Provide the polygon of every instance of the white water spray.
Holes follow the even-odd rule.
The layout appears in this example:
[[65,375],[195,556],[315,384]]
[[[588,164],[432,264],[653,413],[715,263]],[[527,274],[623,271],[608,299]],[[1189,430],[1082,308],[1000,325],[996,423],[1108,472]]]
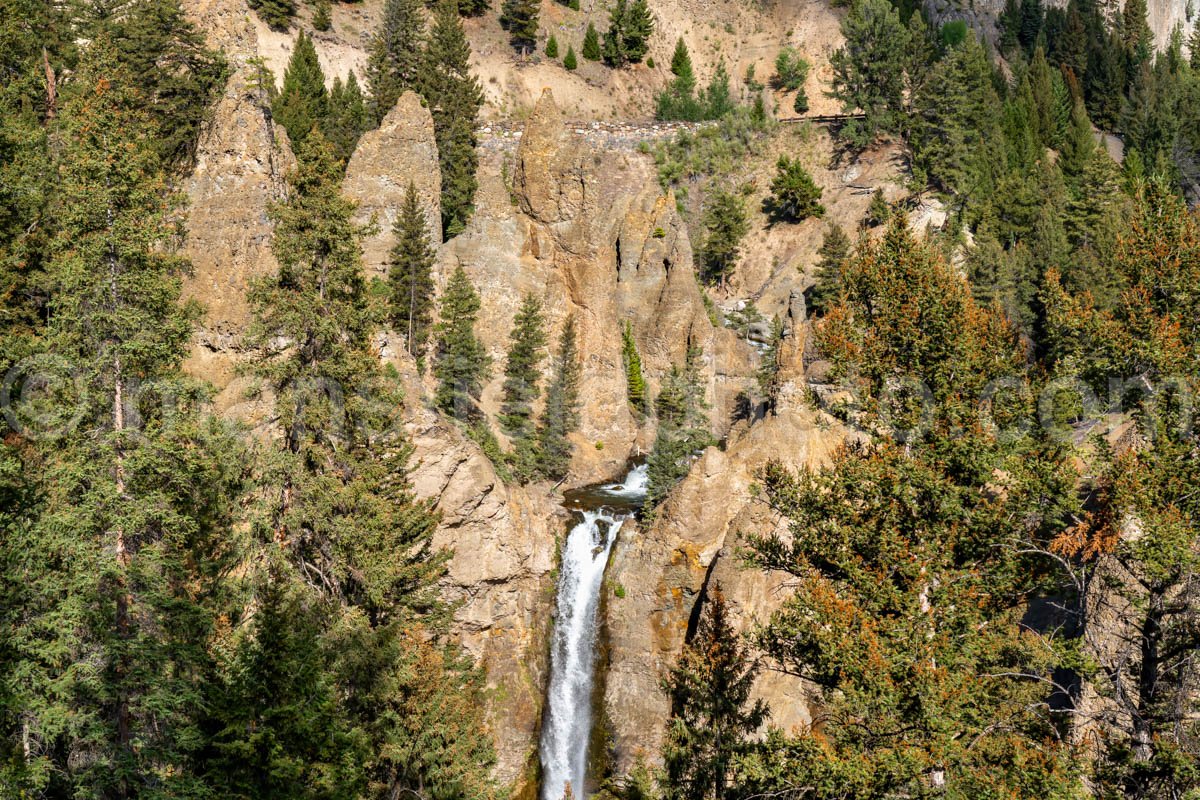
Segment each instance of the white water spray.
[[[558,587],[557,612],[552,644],[550,683],[540,749],[543,773],[542,800],[562,800],[568,784],[574,797],[580,800],[584,797],[593,689],[599,597],[609,553],[628,515],[616,515],[601,509],[581,511],[583,519],[570,532],[563,550]],[[635,500],[645,497],[646,467],[635,467],[621,483],[603,486],[599,493],[616,499]]]

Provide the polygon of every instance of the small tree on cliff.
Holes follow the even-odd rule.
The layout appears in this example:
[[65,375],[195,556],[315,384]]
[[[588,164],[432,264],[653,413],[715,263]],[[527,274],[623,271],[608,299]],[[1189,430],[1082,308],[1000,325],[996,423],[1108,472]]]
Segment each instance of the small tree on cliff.
[[652,508],[663,500],[669,492],[687,473],[696,454],[712,443],[706,404],[699,369],[699,350],[689,349],[683,368],[673,365],[654,404],[658,420],[658,431],[653,448],[648,458],[648,480],[647,507]]
[[749,228],[744,200],[738,194],[719,187],[713,191],[701,220],[706,234],[701,250],[704,280],[709,283],[717,283],[723,286],[736,267],[741,255],[740,245]]
[[511,343],[507,354],[501,411],[499,419],[502,427],[512,440],[513,446],[512,461],[515,474],[522,479],[529,479],[536,470],[535,433],[533,405],[540,394],[541,364],[547,339],[541,303],[534,294],[525,297],[515,317],[510,336]]
[[627,381],[627,399],[638,413],[644,413],[647,409],[647,391],[640,356],[633,333],[632,326],[629,321],[625,321],[622,330],[622,360]]
[[541,472],[548,478],[557,480],[566,476],[570,463],[572,447],[568,436],[579,427],[579,387],[581,375],[575,317],[568,318],[561,334],[555,359],[554,373],[547,391],[542,420],[538,430],[539,462]]
[[731,795],[730,779],[734,759],[750,747],[750,737],[768,716],[768,710],[762,699],[750,703],[750,692],[758,670],[729,619],[729,610],[720,585],[716,583],[709,592],[695,636],[686,646],[662,686],[671,698],[673,715],[668,724],[667,740],[664,747],[665,793],[666,800],[723,800]]
[[582,55],[586,60],[595,61],[601,60],[602,56],[599,34],[593,23],[589,21],[585,34],[582,47]]
[[422,65],[425,34],[424,12],[421,0],[386,0],[380,24],[370,45],[365,75],[370,93],[369,110],[375,126],[379,125],[404,92],[410,90],[417,91],[420,85],[419,74]]
[[448,282],[441,300],[440,321],[436,327],[437,341],[434,369],[438,384],[435,394],[435,405],[442,411],[462,420],[476,419],[480,414],[477,402],[490,369],[490,359],[483,344],[475,335],[474,327],[481,305],[479,296],[460,263]]
[[272,115],[286,130],[296,152],[301,152],[303,142],[314,127],[323,125],[329,110],[329,96],[325,86],[325,80],[312,39],[301,30],[284,75],[282,89],[272,103]]
[[396,242],[389,255],[390,321],[394,328],[406,336],[406,349],[417,361],[418,365],[423,368],[425,349],[432,323],[434,288],[432,273],[435,256],[428,234],[425,214],[419,203],[415,185],[410,181],[402,208],[394,226]]
[[504,0],[500,21],[503,28],[509,32],[511,45],[516,49],[522,51],[532,50],[536,44],[539,28],[540,0]]
[[771,184],[771,196],[767,204],[767,209],[773,219],[794,222],[798,222],[811,217],[822,217],[825,209],[819,201],[823,190],[818,187],[798,159],[793,160],[786,156],[781,156],[777,163],[777,172]]

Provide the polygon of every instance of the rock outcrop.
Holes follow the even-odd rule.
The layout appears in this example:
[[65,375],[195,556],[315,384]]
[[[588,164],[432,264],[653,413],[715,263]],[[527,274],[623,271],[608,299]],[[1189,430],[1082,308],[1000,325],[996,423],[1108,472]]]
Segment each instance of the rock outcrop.
[[[659,686],[679,654],[700,613],[706,587],[719,580],[732,607],[732,618],[740,633],[765,620],[789,595],[785,576],[744,568],[738,553],[746,534],[769,532],[784,523],[751,491],[757,471],[773,458],[793,468],[821,465],[846,438],[846,431],[832,419],[802,406],[795,384],[790,384],[789,396],[782,398],[778,414],[732,430],[726,449],[708,448],[647,529],[622,535],[614,551],[608,573],[609,586],[621,588],[607,597],[605,626],[609,653],[604,701],[614,772],[624,774],[639,761],[658,764],[670,702]],[[808,688],[796,678],[764,670],[755,681],[754,696],[764,699],[771,709],[771,723],[787,730],[809,722]]]
[[[484,297],[478,329],[497,363],[502,364],[512,318],[524,294],[532,293],[542,299],[554,334],[570,314],[576,316],[583,367],[581,430],[576,436],[575,483],[586,483],[615,475],[630,455],[648,446],[651,434],[628,406],[621,356],[621,328],[626,320],[632,324],[652,389],[673,363],[681,363],[689,346],[702,349],[712,402],[717,409],[731,408],[736,387],[744,387],[753,374],[753,352],[729,330],[714,328],[708,318],[696,279],[689,239],[672,195],[661,190],[650,159],[632,151],[596,151],[566,127],[550,93],[546,92],[530,118],[510,166],[506,153],[488,153],[483,166],[477,211],[467,230],[442,250],[441,280],[460,262]],[[495,379],[484,393],[484,407],[493,412],[497,407],[501,380]],[[723,433],[727,414],[713,413],[717,434]]]
[[384,119],[380,127],[362,135],[347,166],[343,187],[344,194],[358,203],[355,222],[361,225],[373,225],[373,231],[362,239],[363,263],[368,275],[386,275],[388,254],[395,242],[393,227],[403,203],[410,182],[414,185],[425,212],[431,242],[440,243],[442,236],[440,203],[441,181],[438,165],[438,153],[431,114],[414,92],[406,92]]
[[[287,173],[295,164],[285,130],[271,122],[265,88],[255,62],[256,41],[243,4],[229,0],[196,0],[186,8],[208,34],[211,45],[223,48],[234,70],[198,142],[195,169],[181,187],[188,200],[184,254],[194,268],[184,285],[184,296],[201,301],[205,309],[186,369],[214,384],[221,391],[216,402],[219,410],[228,412],[242,400],[241,381],[235,376],[240,340],[251,317],[245,292],[250,280],[278,269],[271,248],[272,224],[268,216],[269,206],[284,197]],[[242,418],[254,414],[250,409],[240,409],[234,413]]]

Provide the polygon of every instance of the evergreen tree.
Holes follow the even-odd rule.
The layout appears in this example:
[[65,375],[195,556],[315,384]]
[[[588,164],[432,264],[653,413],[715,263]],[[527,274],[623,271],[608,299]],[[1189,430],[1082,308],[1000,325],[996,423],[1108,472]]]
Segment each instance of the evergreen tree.
[[1043,48],[1040,46],[1035,49],[1028,73],[1031,90],[1035,104],[1038,131],[1042,146],[1056,149],[1060,146],[1062,131],[1060,123],[1058,104],[1058,94],[1055,88],[1055,73],[1052,72]]
[[782,386],[781,371],[782,367],[784,328],[781,319],[777,316],[772,321],[770,336],[767,345],[767,349],[763,352],[760,365],[756,375],[757,383],[769,410],[775,411]]
[[157,152],[168,168],[188,167],[203,123],[207,119],[210,106],[220,94],[227,76],[227,67],[221,53],[206,46],[204,36],[184,13],[179,0],[137,0],[119,4],[107,14],[103,12],[104,4],[80,6],[85,11],[76,23],[87,38],[107,38],[116,50],[118,60],[132,77],[143,98],[156,130]]
[[312,18],[312,25],[314,30],[323,32],[330,30],[332,26],[331,13],[331,6],[329,0],[316,0]]
[[374,123],[377,127],[405,91],[417,91],[420,86],[419,75],[424,54],[425,24],[421,0],[385,0],[382,19],[370,45],[365,75],[370,95],[369,110]]
[[344,84],[339,77],[335,79],[329,95],[328,112],[321,127],[326,139],[334,146],[338,159],[347,164],[360,137],[369,127],[369,119],[365,100],[362,94],[355,74],[351,70]]
[[703,265],[702,277],[708,282],[724,285],[736,267],[741,254],[741,243],[750,228],[744,200],[737,194],[716,186],[710,196],[701,221],[705,231],[701,254]]
[[585,34],[582,47],[582,55],[586,60],[595,61],[600,61],[603,57],[601,48],[599,35],[593,23],[589,21]]
[[569,71],[573,71],[577,69],[578,65],[577,57],[573,45],[569,45],[568,49],[563,61],[564,68]]
[[540,0],[504,0],[500,20],[502,27],[509,32],[511,45],[519,51],[528,51],[533,49],[536,45],[539,30]]
[[647,409],[647,390],[640,357],[634,337],[632,325],[629,321],[625,321],[622,327],[622,361],[625,373],[627,385],[627,399],[631,406],[639,413],[644,413]]
[[730,620],[728,606],[719,583],[714,583],[704,598],[704,606],[694,637],[685,645],[678,661],[662,685],[671,699],[672,717],[668,724],[664,755],[666,786],[665,797],[671,800],[724,800],[738,795],[732,780],[738,758],[753,748],[752,737],[768,716],[768,710],[762,699],[751,702],[750,697],[757,669]]
[[329,96],[325,84],[325,80],[312,39],[300,30],[285,73],[282,89],[272,102],[272,115],[285,129],[297,153],[302,152],[305,140],[315,127],[323,127],[329,112]]
[[775,74],[772,82],[776,87],[788,91],[795,91],[802,88],[806,79],[810,66],[807,62],[794,47],[788,46],[783,48],[777,56],[775,62]]
[[1151,59],[1154,51],[1154,37],[1147,20],[1147,0],[1127,0],[1122,11],[1123,18],[1122,27],[1123,40],[1131,68],[1135,70],[1141,65]]
[[437,8],[425,55],[421,84],[423,94],[432,112],[442,180],[441,206],[443,235],[447,239],[463,231],[473,212],[477,181],[476,175],[478,165],[476,124],[483,101],[482,91],[469,66],[470,48],[451,0],[442,0]]
[[479,16],[483,14],[491,8],[491,0],[457,0],[458,12],[464,16]]
[[656,98],[656,115],[658,120],[699,120],[703,115],[703,109],[695,97],[696,81],[690,54],[682,38],[678,38],[670,68],[674,77],[670,84]]
[[[5,623],[3,715],[19,708],[19,731],[11,730],[23,761],[15,775],[0,764],[0,779],[19,796],[178,797],[206,792],[193,769],[203,680],[210,666],[207,638],[219,612],[214,581],[227,564],[224,551],[240,491],[240,454],[233,435],[202,412],[204,392],[180,376],[197,308],[179,302],[184,261],[169,253],[174,209],[168,207],[155,126],[146,101],[106,37],[84,45],[73,89],[60,111],[57,194],[49,212],[56,223],[44,279],[48,298],[45,350],[70,363],[81,392],[60,429],[25,443],[28,467],[36,464],[40,495],[35,515],[0,531],[6,600],[18,592],[24,607]],[[5,517],[21,508],[5,505]]]
[[[609,27],[604,36],[602,50],[604,60],[611,67],[618,68],[630,63],[638,63],[643,59],[648,51],[650,37],[654,29],[654,20],[645,0],[615,0],[614,4],[609,10]],[[585,37],[585,52],[588,41]]]
[[704,92],[702,104],[704,119],[720,119],[733,111],[735,107],[730,86],[730,79],[723,60],[719,60],[712,79]]
[[296,5],[294,0],[248,0],[250,6],[268,26],[275,30],[284,31],[288,28],[292,19],[296,13]]
[[655,401],[658,429],[654,445],[647,461],[648,471],[647,508],[652,509],[663,501],[674,486],[687,475],[691,464],[698,453],[713,443],[699,368],[699,352],[689,348],[683,367],[675,365],[664,381],[660,392]]
[[767,203],[768,210],[773,219],[794,222],[798,222],[810,217],[822,217],[825,210],[819,201],[823,190],[816,185],[800,161],[781,156],[776,165],[776,174],[771,183],[771,195]]
[[826,231],[819,249],[813,284],[805,294],[808,307],[814,315],[823,315],[836,299],[840,291],[840,274],[842,265],[850,255],[851,241],[839,224],[833,223]]
[[426,348],[433,320],[434,285],[432,272],[435,260],[435,252],[429,237],[426,218],[418,199],[415,185],[410,181],[402,207],[394,225],[395,244],[389,254],[388,277],[390,288],[390,321],[394,329],[403,334],[408,353],[415,358],[419,368],[423,370]]
[[864,221],[868,226],[874,226],[886,224],[890,217],[891,209],[884,196],[882,187],[878,187],[873,194],[867,210],[867,214]]
[[545,49],[545,55],[549,58],[554,59],[558,58],[559,49],[557,39],[552,33],[547,42]]
[[573,316],[567,319],[560,337],[555,355],[553,375],[547,389],[543,414],[537,433],[539,468],[544,476],[553,480],[560,480],[567,476],[572,454],[572,446],[568,436],[579,428],[581,365],[579,359],[576,323]]
[[849,121],[840,134],[855,147],[866,147],[880,132],[895,133],[900,132],[904,102],[904,54],[908,33],[895,9],[888,0],[862,0],[853,5],[850,12],[842,21],[841,25],[846,44],[834,53],[830,61],[834,74],[830,95],[841,103],[846,113],[862,112],[866,119]]
[[437,343],[433,370],[438,382],[435,398],[436,407],[460,420],[473,420],[481,414],[477,401],[490,369],[491,360],[482,344],[473,332],[480,306],[480,297],[459,263],[445,288],[440,303],[440,321],[435,328]]
[[533,294],[527,294],[515,317],[510,335],[511,342],[507,355],[499,420],[502,427],[513,443],[512,459],[515,474],[526,481],[533,476],[537,468],[538,455],[536,447],[534,416],[534,405],[540,394],[541,364],[547,339],[541,303]]

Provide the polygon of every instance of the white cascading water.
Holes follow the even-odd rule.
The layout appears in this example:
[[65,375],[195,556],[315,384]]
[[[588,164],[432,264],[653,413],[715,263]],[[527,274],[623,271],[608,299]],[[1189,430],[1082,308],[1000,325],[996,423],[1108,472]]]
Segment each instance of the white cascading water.
[[[540,746],[543,800],[562,800],[568,786],[577,800],[583,799],[590,731],[599,597],[608,557],[622,525],[630,516],[599,509],[581,511],[583,519],[569,533],[561,558],[556,617],[551,655],[550,684]],[[622,483],[601,487],[598,494],[618,500],[637,501],[645,497],[647,475],[645,466],[632,469]]]

